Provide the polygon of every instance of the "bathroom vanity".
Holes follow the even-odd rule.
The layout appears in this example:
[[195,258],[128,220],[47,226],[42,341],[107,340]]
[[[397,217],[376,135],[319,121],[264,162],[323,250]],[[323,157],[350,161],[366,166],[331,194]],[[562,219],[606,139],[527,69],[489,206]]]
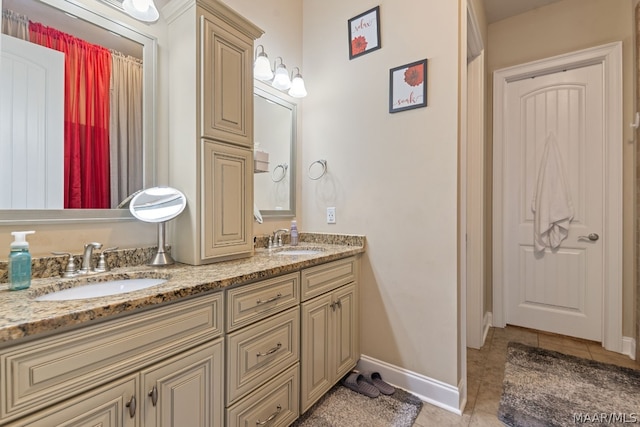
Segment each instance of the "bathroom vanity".
[[[147,275],[167,278],[166,283],[131,293],[81,300],[53,302],[35,301],[35,297],[65,286],[74,279],[35,279],[31,289],[12,293],[0,286],[0,304],[8,309],[0,317],[0,425],[50,426],[59,424],[78,425],[148,426],[166,424],[192,426],[289,425],[353,367],[359,358],[358,307],[359,258],[364,249],[364,238],[359,245],[306,243],[296,247],[298,255],[286,255],[288,248],[256,251],[254,257],[204,266],[177,265],[166,268],[139,267],[119,268],[93,278],[105,280],[115,276],[143,277]],[[315,250],[301,255],[305,248]]]

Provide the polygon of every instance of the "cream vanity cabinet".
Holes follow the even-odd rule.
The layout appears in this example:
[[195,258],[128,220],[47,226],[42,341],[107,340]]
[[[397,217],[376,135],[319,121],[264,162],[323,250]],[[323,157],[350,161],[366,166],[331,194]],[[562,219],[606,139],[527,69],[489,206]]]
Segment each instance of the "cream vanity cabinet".
[[297,272],[227,290],[227,312],[226,359],[227,363],[226,406],[226,425],[230,427],[268,425],[272,427],[289,425],[299,416],[300,295],[300,273]]
[[248,256],[253,252],[253,42],[264,32],[218,0],[187,0],[169,4],[165,10],[169,35],[169,47],[171,58],[169,69],[170,117],[170,184],[184,192],[188,200],[187,212],[175,220],[172,254],[178,261],[194,265]]
[[224,342],[222,336],[223,292],[208,295],[103,322],[3,348],[0,353],[0,374],[2,390],[0,425],[21,426],[156,426],[169,424],[179,426],[222,426],[224,421],[223,400]]
[[301,270],[301,391],[300,412],[303,413],[355,366],[360,356],[359,341],[359,314],[358,291],[359,260],[356,256]]

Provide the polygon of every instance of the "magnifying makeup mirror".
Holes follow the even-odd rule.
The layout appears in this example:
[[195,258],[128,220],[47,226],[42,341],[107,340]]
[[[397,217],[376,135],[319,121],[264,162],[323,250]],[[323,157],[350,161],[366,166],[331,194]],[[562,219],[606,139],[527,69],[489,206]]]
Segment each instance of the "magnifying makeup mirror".
[[165,226],[166,222],[178,216],[186,208],[186,198],[184,194],[178,190],[170,187],[153,187],[141,191],[135,194],[129,205],[130,211],[134,217],[144,222],[158,223],[158,237],[157,252],[149,265],[160,266],[173,264],[174,262],[170,254],[165,251],[166,246],[165,237]]

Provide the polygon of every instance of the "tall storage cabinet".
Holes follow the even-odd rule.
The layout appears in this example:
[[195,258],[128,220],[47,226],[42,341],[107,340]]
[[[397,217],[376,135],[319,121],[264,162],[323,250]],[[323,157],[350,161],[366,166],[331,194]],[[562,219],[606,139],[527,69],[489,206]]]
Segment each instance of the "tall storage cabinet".
[[170,90],[170,125],[169,168],[170,184],[184,192],[187,198],[187,210],[172,223],[172,255],[178,261],[195,265],[252,255],[253,246],[253,83],[252,64],[254,40],[264,32],[218,0],[186,0],[170,3],[164,11],[168,22],[171,61],[169,70]]

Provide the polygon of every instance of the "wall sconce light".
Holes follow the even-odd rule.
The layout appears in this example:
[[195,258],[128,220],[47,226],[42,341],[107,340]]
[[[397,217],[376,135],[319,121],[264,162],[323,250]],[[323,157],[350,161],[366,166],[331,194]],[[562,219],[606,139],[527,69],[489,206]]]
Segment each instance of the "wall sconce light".
[[123,9],[132,17],[138,20],[145,22],[153,22],[157,21],[159,17],[159,13],[155,5],[153,0],[123,0],[122,5]]
[[304,81],[300,73],[300,69],[297,67],[293,67],[299,71],[294,75],[292,70],[292,78],[291,87],[288,92],[290,96],[297,98],[302,98],[307,96],[307,92],[304,83]]
[[[256,56],[254,64],[254,76],[256,79],[264,81],[270,80],[274,77],[271,67],[270,63],[262,45],[258,45],[256,48]],[[262,52],[258,53],[258,48],[261,48]]]
[[[276,60],[280,58],[280,64],[276,66],[274,79],[271,86],[279,90],[288,90],[291,86],[291,81],[289,75],[281,57],[277,57]],[[274,65],[275,67],[275,60]]]
[[[265,53],[263,45],[258,45],[256,48],[253,72],[254,78],[263,81],[271,81],[272,87],[282,91],[287,91],[290,96],[297,98],[302,98],[307,96],[307,92],[305,86],[304,81],[300,73],[299,67],[293,67],[298,71],[294,74],[292,70],[291,79],[281,57],[277,57],[274,61],[275,74],[270,65],[267,54]],[[280,60],[280,64],[277,64],[277,60]],[[135,1],[143,1],[141,0],[132,0]]]

